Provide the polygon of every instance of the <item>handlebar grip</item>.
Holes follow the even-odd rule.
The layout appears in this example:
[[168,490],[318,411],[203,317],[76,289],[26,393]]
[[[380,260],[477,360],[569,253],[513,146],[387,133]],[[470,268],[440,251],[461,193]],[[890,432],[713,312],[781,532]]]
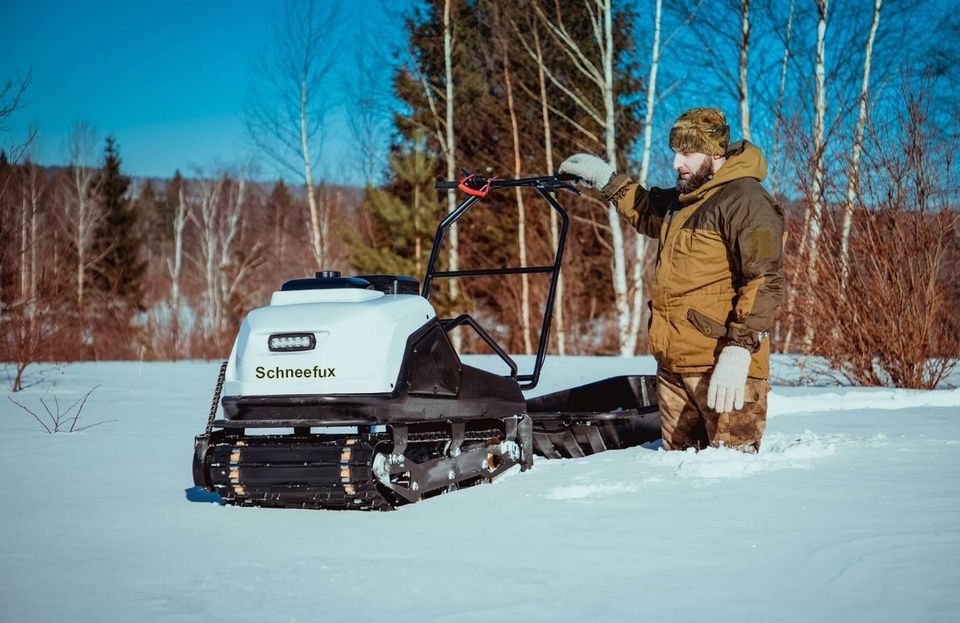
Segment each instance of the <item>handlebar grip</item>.
[[435,184],[435,189],[440,190],[448,190],[452,189],[454,190],[458,189],[459,182],[455,181],[437,181]]

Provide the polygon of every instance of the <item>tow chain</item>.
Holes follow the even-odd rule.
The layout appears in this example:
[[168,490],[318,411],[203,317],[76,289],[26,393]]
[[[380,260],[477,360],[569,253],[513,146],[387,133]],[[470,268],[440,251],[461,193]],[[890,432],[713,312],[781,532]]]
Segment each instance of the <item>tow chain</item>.
[[219,404],[223,386],[225,381],[225,375],[228,364],[228,361],[223,361],[220,368],[218,379],[215,390],[206,428],[206,434],[209,435],[212,431],[213,424]]

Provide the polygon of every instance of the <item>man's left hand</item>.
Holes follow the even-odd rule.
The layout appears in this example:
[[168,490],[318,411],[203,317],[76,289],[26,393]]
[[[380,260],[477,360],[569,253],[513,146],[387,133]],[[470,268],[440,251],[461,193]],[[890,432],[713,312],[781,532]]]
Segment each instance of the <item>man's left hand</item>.
[[708,407],[722,413],[742,409],[744,403],[745,387],[751,361],[751,354],[747,349],[733,345],[724,347],[720,354],[716,365],[711,375],[708,391],[707,402]]

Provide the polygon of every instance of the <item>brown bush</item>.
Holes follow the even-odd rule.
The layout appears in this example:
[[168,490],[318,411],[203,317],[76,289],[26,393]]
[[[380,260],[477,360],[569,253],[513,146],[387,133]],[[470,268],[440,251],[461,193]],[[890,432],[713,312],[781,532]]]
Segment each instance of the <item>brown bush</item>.
[[816,307],[810,317],[816,328],[812,352],[825,358],[831,368],[851,383],[890,386],[933,389],[957,366],[960,348],[956,319],[957,300],[950,297],[957,275],[956,264],[948,262],[950,253],[954,253],[960,213],[954,210],[926,213],[888,210],[857,213],[850,241],[850,269],[847,283],[843,282],[840,255],[830,248],[820,256]]

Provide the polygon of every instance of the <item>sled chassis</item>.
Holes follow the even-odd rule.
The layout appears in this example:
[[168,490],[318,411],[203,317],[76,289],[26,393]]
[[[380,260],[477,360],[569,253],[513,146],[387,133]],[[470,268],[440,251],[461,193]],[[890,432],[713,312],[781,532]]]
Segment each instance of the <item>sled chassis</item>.
[[[568,221],[567,214],[552,195],[559,190],[576,191],[567,177],[545,177],[505,180],[468,176],[458,182],[438,182],[438,189],[457,187],[469,196],[439,224],[422,286],[412,277],[389,275],[342,276],[334,271],[321,271],[312,278],[289,280],[272,296],[270,305],[251,311],[243,322],[229,358],[221,367],[206,428],[195,440],[193,473],[195,485],[217,493],[225,503],[243,506],[356,510],[386,510],[493,479],[519,464],[521,471],[532,468],[535,453],[546,458],[574,458],[651,441],[660,437],[654,376],[620,376],[528,399],[522,393],[537,386],[544,359]],[[492,190],[518,186],[532,187],[559,216],[560,232],[553,265],[442,271],[438,267],[441,244],[450,226]],[[436,279],[544,273],[551,279],[532,373],[525,374],[469,314],[440,320],[430,303],[431,288]],[[510,373],[503,376],[464,364],[447,335],[459,325],[473,329],[503,361]]]

